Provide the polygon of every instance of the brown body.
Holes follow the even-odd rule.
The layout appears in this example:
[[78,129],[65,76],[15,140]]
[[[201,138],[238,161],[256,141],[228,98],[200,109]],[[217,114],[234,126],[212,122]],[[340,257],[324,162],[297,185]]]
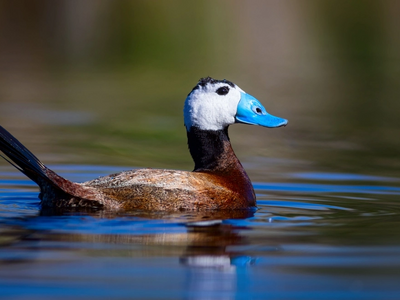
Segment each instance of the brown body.
[[[83,206],[93,206],[129,210],[137,209],[146,210],[166,210],[170,211],[179,210],[204,210],[227,209],[244,209],[255,205],[255,197],[251,186],[239,179],[201,172],[191,172],[170,170],[140,169],[106,176],[81,184],[64,181],[64,189],[69,192],[63,195],[50,193],[42,193],[42,203],[46,206],[60,206],[64,207]],[[226,182],[235,188],[231,189],[227,187]],[[243,191],[247,191],[244,196]]]
[[194,129],[188,132],[189,148],[194,159],[196,166],[193,172],[173,170],[151,169],[141,169],[123,172],[106,176],[90,181],[82,183],[75,183],[63,178],[42,164],[35,156],[4,129],[0,127],[1,148],[4,153],[11,158],[18,168],[39,185],[41,190],[39,197],[43,206],[48,207],[84,207],[103,208],[117,210],[175,211],[180,210],[228,210],[247,209],[256,205],[255,194],[251,182],[242,166],[233,151],[226,130],[215,132],[205,132]]

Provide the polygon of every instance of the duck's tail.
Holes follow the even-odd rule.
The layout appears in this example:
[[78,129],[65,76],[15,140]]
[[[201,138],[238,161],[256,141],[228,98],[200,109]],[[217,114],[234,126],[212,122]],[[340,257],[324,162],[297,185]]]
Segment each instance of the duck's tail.
[[47,172],[48,168],[31,152],[14,137],[7,130],[0,126],[0,149],[7,157],[0,154],[1,158],[2,157],[11,164],[40,186],[45,181],[53,183],[51,179],[48,177]]
[[3,158],[39,185],[41,192],[39,197],[42,201],[42,204],[46,206],[61,206],[65,207],[76,206],[100,206],[99,199],[101,199],[92,188],[84,187],[78,183],[72,182],[60,176],[45,166],[39,159],[4,128],[0,125],[0,149],[6,156],[0,155]]

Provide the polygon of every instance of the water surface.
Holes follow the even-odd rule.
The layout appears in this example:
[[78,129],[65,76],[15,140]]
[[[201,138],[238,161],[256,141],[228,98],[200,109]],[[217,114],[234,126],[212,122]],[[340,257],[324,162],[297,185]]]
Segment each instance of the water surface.
[[[245,215],[207,215],[202,222],[196,222],[196,213],[177,213],[173,214],[133,212],[115,214],[102,211],[92,212],[59,212],[40,210],[35,185],[10,167],[0,167],[0,228],[1,232],[0,249],[0,286],[3,297],[23,299],[117,298],[124,299],[307,299],[398,299],[400,295],[398,281],[400,274],[400,227],[399,208],[400,180],[396,178],[342,173],[297,172],[282,174],[281,180],[254,183],[258,199],[258,211]],[[82,181],[127,168],[98,166],[56,165],[52,169],[73,180]]]

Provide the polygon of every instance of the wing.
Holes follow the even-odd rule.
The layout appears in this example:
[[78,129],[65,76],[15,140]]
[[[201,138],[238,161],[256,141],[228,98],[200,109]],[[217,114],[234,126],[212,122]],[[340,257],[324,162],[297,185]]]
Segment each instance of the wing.
[[167,211],[198,210],[244,209],[250,207],[247,198],[242,196],[240,191],[234,191],[231,187],[226,185],[223,177],[213,174],[202,172],[191,172],[175,170],[155,169],[140,169],[113,174],[83,183],[82,185],[96,189],[103,197],[105,202],[116,204],[121,208],[126,210]]
[[117,201],[126,210],[134,209],[153,210],[186,210],[217,209],[215,203],[210,202],[209,191],[224,191],[223,187],[219,186],[214,186],[210,187],[210,183],[202,174],[192,172],[172,170],[150,169],[139,169],[137,170],[127,171],[102,177],[82,184],[84,186],[93,187],[111,201]]

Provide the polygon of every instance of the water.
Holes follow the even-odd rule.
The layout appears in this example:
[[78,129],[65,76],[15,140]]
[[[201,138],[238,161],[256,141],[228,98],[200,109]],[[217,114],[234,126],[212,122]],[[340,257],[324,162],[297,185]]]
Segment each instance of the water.
[[[148,213],[132,212],[115,214],[104,212],[49,212],[40,209],[34,184],[9,167],[2,167],[0,173],[0,227],[1,233],[0,264],[0,287],[3,297],[17,299],[91,298],[106,299],[344,299],[398,299],[400,295],[398,281],[400,274],[400,205],[398,198],[400,191],[400,182],[398,178],[339,173],[302,172],[282,174],[283,181],[254,183],[258,199],[258,210],[248,215],[208,215],[207,222],[196,222],[196,213]],[[77,165],[55,165],[52,169],[74,180],[85,180],[127,168]]]
[[129,212],[123,213],[40,210],[37,186],[0,159],[0,298],[13,299],[330,299],[400,299],[400,197],[400,117],[400,53],[398,1],[276,1],[255,1],[221,0],[190,2],[182,0],[160,1],[88,1],[19,1],[3,1],[0,7],[0,122],[47,165],[72,181],[83,181],[133,167],[167,168],[189,170],[193,167],[187,148],[182,112],[184,99],[200,77],[209,76],[231,80],[261,101],[270,113],[289,120],[289,126],[275,130],[235,125],[230,130],[232,145],[256,187],[259,209],[249,213],[159,213]]

